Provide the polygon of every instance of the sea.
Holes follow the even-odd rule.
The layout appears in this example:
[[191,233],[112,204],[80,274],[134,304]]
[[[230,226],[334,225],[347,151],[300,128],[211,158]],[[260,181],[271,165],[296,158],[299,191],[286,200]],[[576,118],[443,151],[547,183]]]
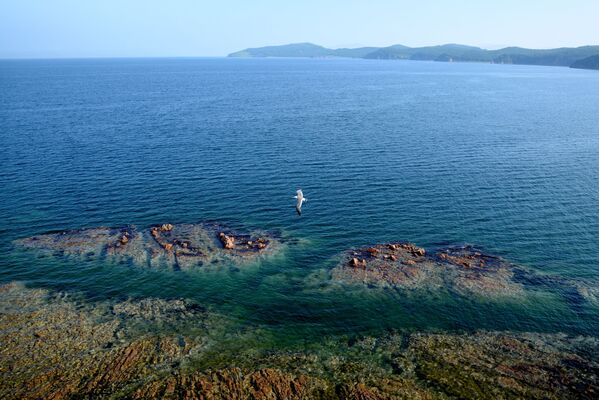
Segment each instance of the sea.
[[[393,289],[331,284],[329,272],[348,249],[395,241],[410,241],[431,251],[447,246],[469,244],[543,276],[558,280],[575,280],[596,290],[599,279],[599,72],[558,67],[354,59],[125,58],[109,59],[1,60],[0,70],[0,283],[18,281],[32,287],[77,294],[92,303],[149,297],[188,299],[264,333],[264,343],[273,348],[316,342],[327,336],[380,334],[391,331],[469,332],[475,330],[557,332],[573,335],[596,335],[599,330],[599,303],[570,301],[559,286],[532,290],[527,298],[468,297],[443,290],[403,291]],[[46,257],[16,248],[14,240],[48,232],[102,226],[196,223],[212,220],[239,229],[264,229],[288,242],[284,253],[245,266],[225,265],[183,271],[144,267],[102,259]],[[295,191],[301,187],[306,198],[301,217],[295,213]]]

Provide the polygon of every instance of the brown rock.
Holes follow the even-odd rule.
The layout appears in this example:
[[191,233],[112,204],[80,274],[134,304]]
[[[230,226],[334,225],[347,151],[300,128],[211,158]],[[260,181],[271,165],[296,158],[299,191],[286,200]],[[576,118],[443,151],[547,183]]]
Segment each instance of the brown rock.
[[370,256],[374,257],[378,254],[379,250],[373,247],[371,247],[366,250],[370,255]]
[[297,376],[272,368],[268,368],[255,371],[243,371],[238,368],[229,368],[207,373],[203,372],[187,373],[175,373],[159,379],[151,381],[139,387],[131,398],[138,399],[172,399],[195,400],[238,399],[270,400],[279,399],[294,400],[320,398],[325,383],[317,378],[301,375]]
[[407,265],[415,265],[416,263],[416,261],[412,260],[406,260],[402,261],[402,264]]
[[413,246],[412,251],[413,254],[417,256],[423,256],[427,253],[426,252],[423,248],[418,248],[420,247]]
[[163,224],[160,229],[165,232],[167,231],[171,231],[174,227],[172,224],[166,223],[168,224]]
[[452,254],[442,253],[438,254],[439,258],[452,264],[466,268],[473,268],[478,267],[478,268],[487,266],[487,260],[483,257],[487,257],[478,252],[470,253],[464,252],[461,254]]
[[128,239],[127,235],[123,235],[120,240],[120,243],[124,245],[128,243],[129,239]]
[[350,261],[350,266],[356,268],[365,268],[366,266],[366,260],[364,259],[358,260],[360,259],[353,257]]
[[393,255],[390,255],[389,258],[393,261],[397,261],[397,256]]
[[219,238],[222,244],[225,249],[233,249],[235,246],[235,239],[233,236],[229,236],[222,232],[219,233]]
[[167,251],[171,251],[173,247],[173,244],[169,243],[167,243],[164,245],[164,249]]

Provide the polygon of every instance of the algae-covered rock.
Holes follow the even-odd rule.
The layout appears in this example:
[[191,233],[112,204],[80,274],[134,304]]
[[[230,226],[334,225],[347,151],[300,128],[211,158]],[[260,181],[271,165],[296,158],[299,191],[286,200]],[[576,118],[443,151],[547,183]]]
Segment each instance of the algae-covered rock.
[[197,316],[205,311],[205,309],[194,303],[181,299],[166,300],[162,299],[146,298],[136,300],[134,299],[117,303],[112,308],[113,312],[117,315],[129,318],[140,318],[147,321],[166,320],[174,319],[174,320]]
[[515,296],[523,293],[523,286],[514,279],[514,269],[512,265],[497,257],[484,254],[471,247],[455,247],[444,249],[435,254],[427,254],[425,250],[409,243],[390,243],[355,249],[346,252],[339,263],[332,271],[332,279],[336,281],[364,284],[370,286],[384,286],[408,289],[424,289],[445,288],[461,295],[474,294],[484,296]]
[[[353,338],[338,336],[292,348],[254,348],[262,332],[258,330],[246,337],[238,332],[228,332],[229,325],[221,325],[216,336],[210,331],[226,317],[208,318],[209,311],[184,299],[131,299],[111,304],[102,302],[91,303],[71,295],[27,288],[19,284],[0,285],[0,398],[36,399],[97,398],[178,399],[372,399],[528,398],[553,399],[597,398],[599,391],[599,340],[591,337],[573,337],[561,334],[493,332],[447,333],[386,333],[382,335]],[[190,336],[167,330],[155,331],[131,330],[130,322],[153,324],[162,320],[180,323],[187,321],[203,327]],[[235,350],[205,368],[196,360],[204,360],[229,345],[229,333],[235,342]]]
[[417,334],[412,337],[407,353],[409,357],[415,361],[415,370],[418,378],[428,382],[441,391],[457,398],[522,398],[555,399],[596,398],[599,394],[599,342],[596,338],[573,337],[555,334],[516,334],[480,332],[473,335]]

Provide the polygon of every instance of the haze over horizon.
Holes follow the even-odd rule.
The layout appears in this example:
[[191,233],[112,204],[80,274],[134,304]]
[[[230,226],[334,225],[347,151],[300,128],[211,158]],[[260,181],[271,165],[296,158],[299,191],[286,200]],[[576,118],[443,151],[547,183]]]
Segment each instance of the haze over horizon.
[[0,2],[0,58],[122,57],[225,56],[229,53],[247,48],[303,42],[309,42],[331,48],[403,44],[412,47],[456,43],[494,49],[509,46],[537,48],[573,47],[599,44],[599,26],[595,20],[599,12],[599,2],[589,0],[559,1],[530,0],[524,4],[514,0],[507,0],[498,5],[488,0],[473,4],[463,1],[423,1],[418,3],[375,0],[366,4],[356,1],[330,0],[325,5],[313,0],[290,4],[266,0],[250,4],[237,0],[224,1],[217,4],[204,4],[188,0],[178,0],[167,4],[156,1],[129,0],[125,5],[115,0],[91,3],[66,0],[47,2],[40,0],[8,1]]

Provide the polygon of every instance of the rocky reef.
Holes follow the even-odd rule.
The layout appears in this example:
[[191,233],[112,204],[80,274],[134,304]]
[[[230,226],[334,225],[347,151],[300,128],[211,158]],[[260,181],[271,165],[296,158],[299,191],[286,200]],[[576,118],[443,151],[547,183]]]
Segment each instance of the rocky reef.
[[[558,297],[569,305],[573,310],[581,311],[583,307],[599,305],[599,282],[594,278],[585,279],[564,277],[546,274],[508,262],[500,257],[487,254],[472,246],[457,246],[442,248],[430,253],[414,244],[403,242],[397,242],[352,249],[343,253],[338,263],[330,272],[329,276],[332,282],[362,286],[368,288],[387,288],[411,290],[446,290],[458,296],[503,299],[521,299],[525,296],[540,291]],[[318,279],[324,278],[321,274]]]
[[[452,333],[428,333],[390,332],[382,336],[329,337],[309,346],[290,348],[251,348],[246,335],[252,336],[251,344],[261,333],[241,334],[221,316],[183,299],[134,299],[113,303],[91,303],[71,295],[27,288],[17,283],[0,285],[0,398],[36,399],[40,398],[239,399],[369,399],[526,398],[551,399],[597,398],[599,394],[599,340],[591,337],[572,337],[560,334],[496,332]],[[141,333],[130,325],[162,321],[186,321],[197,328],[192,333],[178,333],[168,330]],[[197,361],[222,351],[228,332],[232,333],[240,349],[206,367]]]
[[388,286],[411,289],[422,288],[445,288],[462,295],[497,295],[513,296],[523,293],[523,286],[514,279],[515,267],[498,257],[484,254],[471,246],[444,248],[433,254],[428,254],[424,249],[409,243],[389,243],[351,250],[344,254],[341,261],[332,271],[332,278],[337,281],[365,284],[371,286]]
[[167,266],[177,269],[189,269],[199,266],[219,264],[225,261],[235,264],[245,264],[261,256],[272,254],[280,247],[280,243],[274,236],[264,232],[243,233],[237,232],[218,224],[179,224],[175,225],[167,223],[150,227],[146,229],[139,229],[134,226],[127,226],[119,228],[110,228],[104,227],[65,231],[34,236],[16,241],[17,246],[29,249],[35,249],[59,256],[75,256],[98,257],[129,261],[137,265],[148,266]]

